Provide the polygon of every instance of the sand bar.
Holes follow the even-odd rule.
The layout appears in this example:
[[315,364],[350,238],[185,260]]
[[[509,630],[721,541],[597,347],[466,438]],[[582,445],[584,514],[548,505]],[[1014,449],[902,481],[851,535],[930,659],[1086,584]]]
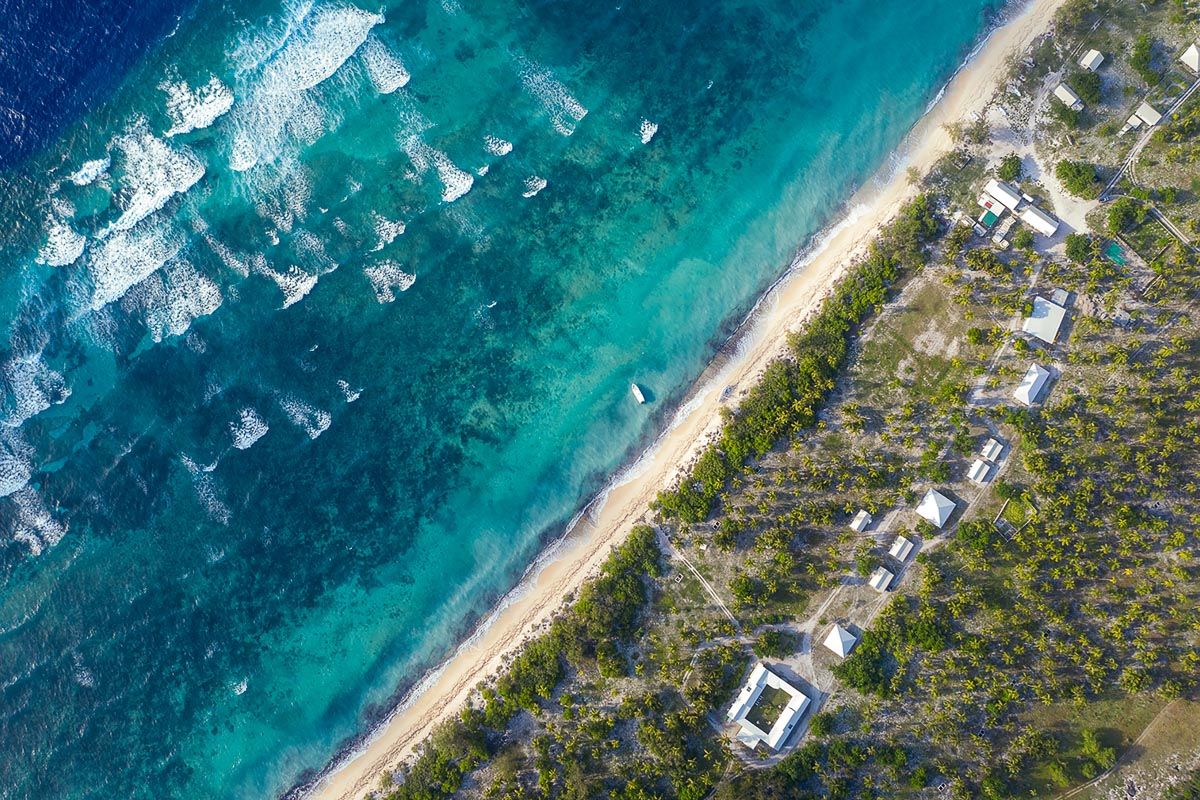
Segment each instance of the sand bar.
[[751,320],[701,377],[672,424],[643,457],[571,531],[524,581],[502,608],[424,686],[424,691],[404,705],[359,749],[326,775],[306,796],[323,800],[357,800],[379,784],[380,776],[409,756],[437,724],[459,711],[480,681],[497,672],[511,653],[559,609],[565,595],[576,590],[638,521],[646,517],[648,504],[660,489],[670,486],[682,465],[688,464],[719,429],[722,388],[732,385],[741,390],[752,386],[770,361],[783,352],[786,332],[797,328],[812,314],[847,267],[862,255],[877,232],[917,190],[906,178],[909,166],[923,173],[953,145],[944,124],[970,118],[981,111],[1007,73],[1008,59],[1051,27],[1054,13],[1065,0],[1033,0],[1021,14],[994,32],[969,63],[954,77],[938,104],[914,127],[899,150],[900,165],[887,165],[888,172],[867,183],[850,201],[851,213],[763,299]]

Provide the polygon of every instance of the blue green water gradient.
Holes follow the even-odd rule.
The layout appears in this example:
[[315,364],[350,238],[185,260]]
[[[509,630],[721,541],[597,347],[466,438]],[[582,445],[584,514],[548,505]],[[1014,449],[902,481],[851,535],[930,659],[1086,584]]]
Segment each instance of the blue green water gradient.
[[[406,686],[447,655],[613,470],[646,442],[734,324],[801,246],[883,162],[986,28],[1000,0],[619,0],[365,3],[198,0],[168,37],[138,58],[114,93],[63,129],[44,151],[1,175],[0,327],[0,798],[254,798],[276,796],[301,783],[393,705]],[[655,399],[639,407],[628,387],[636,379]]]

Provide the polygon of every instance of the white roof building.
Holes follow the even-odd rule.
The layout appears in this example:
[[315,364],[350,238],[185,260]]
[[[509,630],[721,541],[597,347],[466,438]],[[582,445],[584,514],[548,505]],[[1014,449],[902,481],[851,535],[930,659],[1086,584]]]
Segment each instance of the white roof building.
[[1152,127],[1160,122],[1163,116],[1153,107],[1147,102],[1143,101],[1139,106],[1135,114],[1148,125]]
[[995,179],[990,179],[985,186],[985,193],[998,201],[1003,205],[1010,210],[1015,211],[1021,201],[1020,193],[1008,184]]
[[903,564],[914,548],[914,543],[903,535],[898,535],[892,545],[888,554]]
[[1180,58],[1183,64],[1193,71],[1200,73],[1200,50],[1194,42],[1185,51]]
[[1037,400],[1050,375],[1049,371],[1037,364],[1032,364],[1014,393],[1015,399],[1028,406],[1032,406]]
[[1023,331],[1051,345],[1056,341],[1066,314],[1066,308],[1040,296],[1033,299],[1033,311],[1030,317],[1026,318],[1023,324]]
[[920,502],[916,510],[918,514],[939,529],[943,527],[953,513],[956,507],[955,502],[946,497],[936,490],[930,488]]
[[[754,668],[747,683],[742,689],[727,715],[727,719],[738,724],[741,729],[736,738],[752,750],[762,741],[777,752],[789,736],[811,701],[808,696],[759,663]],[[767,689],[775,690],[769,693],[776,696],[780,691],[788,696],[788,701],[775,720],[764,719],[754,712],[755,705]]]
[[994,463],[997,461],[1003,450],[1003,444],[994,438],[989,438],[981,450],[981,454],[983,458]]
[[845,658],[857,643],[857,637],[852,633],[838,624],[835,624],[829,635],[824,641],[824,646],[840,657]]
[[1035,231],[1046,237],[1051,237],[1058,231],[1059,223],[1055,218],[1033,205],[1027,205],[1020,213],[1021,220]]
[[869,527],[873,520],[872,515],[864,509],[859,511],[850,523],[850,528],[857,532],[862,533]]
[[1095,72],[1104,61],[1104,55],[1097,50],[1091,48],[1083,57],[1080,61],[1080,66],[1089,71]]
[[1073,110],[1081,110],[1085,107],[1083,101],[1065,84],[1059,84],[1054,91],[1054,95],[1063,103]]
[[886,591],[890,585],[894,577],[892,572],[881,566],[877,568],[870,578],[868,583],[872,588],[881,593]]
[[975,483],[982,485],[986,483],[989,479],[991,471],[991,465],[982,459],[976,459],[973,463],[968,473],[968,479]]
[[1140,117],[1139,118],[1136,113],[1129,117],[1125,126],[1122,132],[1129,129],[1138,129],[1144,124]]

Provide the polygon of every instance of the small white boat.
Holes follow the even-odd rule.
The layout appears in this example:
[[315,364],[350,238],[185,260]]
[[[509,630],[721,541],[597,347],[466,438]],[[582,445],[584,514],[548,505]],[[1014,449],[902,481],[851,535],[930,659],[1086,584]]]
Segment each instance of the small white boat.
[[631,390],[633,395],[639,404],[643,404],[646,402],[645,397],[640,387],[634,382],[631,386]]

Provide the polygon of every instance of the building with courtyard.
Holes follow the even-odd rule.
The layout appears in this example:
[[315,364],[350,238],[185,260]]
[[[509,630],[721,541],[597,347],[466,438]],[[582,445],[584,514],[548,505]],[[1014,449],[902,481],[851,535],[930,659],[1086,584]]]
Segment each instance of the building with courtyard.
[[765,667],[763,663],[757,663],[727,715],[727,720],[739,724],[740,730],[735,738],[753,750],[760,743],[765,743],[773,750],[778,751],[786,741],[803,715],[811,700],[807,695]]

